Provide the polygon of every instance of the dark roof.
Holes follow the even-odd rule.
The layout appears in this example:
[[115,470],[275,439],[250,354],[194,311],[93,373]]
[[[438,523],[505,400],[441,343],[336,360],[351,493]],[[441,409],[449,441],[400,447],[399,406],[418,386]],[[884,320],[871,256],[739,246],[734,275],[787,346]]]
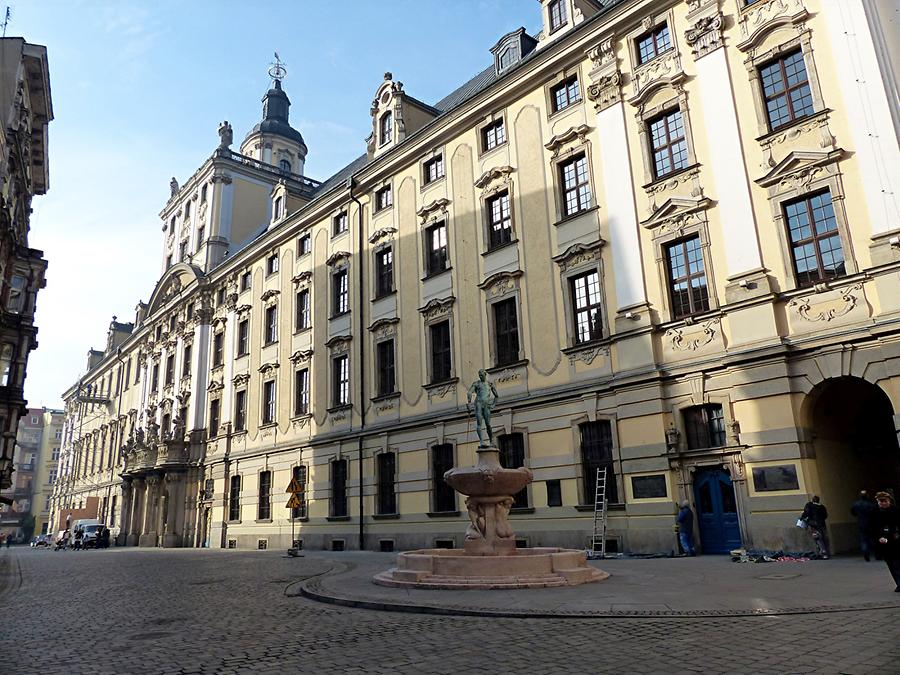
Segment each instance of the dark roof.
[[366,166],[369,162],[367,154],[363,154],[352,162],[341,169],[323,182],[316,190],[316,195],[323,194],[330,190],[334,187],[345,182],[348,178]]
[[434,107],[444,113],[448,112],[461,105],[466,101],[485,89],[498,79],[493,64],[484,70],[476,75],[464,84],[436,103]]

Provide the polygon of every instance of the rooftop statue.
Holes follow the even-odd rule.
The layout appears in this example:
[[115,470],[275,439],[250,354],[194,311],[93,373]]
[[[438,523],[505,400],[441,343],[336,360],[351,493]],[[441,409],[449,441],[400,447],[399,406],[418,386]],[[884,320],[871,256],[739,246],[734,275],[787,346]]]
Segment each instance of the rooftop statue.
[[227,149],[233,142],[233,129],[228,120],[221,122],[218,128],[218,133],[220,137],[220,142],[219,149]]

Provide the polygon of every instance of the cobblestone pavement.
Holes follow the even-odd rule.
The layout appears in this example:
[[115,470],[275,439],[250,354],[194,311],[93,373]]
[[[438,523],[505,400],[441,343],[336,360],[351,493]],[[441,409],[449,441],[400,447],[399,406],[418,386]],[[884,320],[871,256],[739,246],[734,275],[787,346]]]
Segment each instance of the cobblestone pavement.
[[4,618],[0,638],[2,673],[102,673],[377,672],[454,673],[466,672],[593,673],[895,673],[900,672],[900,610],[888,609],[787,616],[676,618],[516,619],[424,615],[345,608],[293,597],[299,582],[331,569],[335,558],[346,564],[354,554],[317,554],[291,560],[276,552],[248,552],[128,549],[103,551],[59,552],[16,548],[0,551],[0,606]]

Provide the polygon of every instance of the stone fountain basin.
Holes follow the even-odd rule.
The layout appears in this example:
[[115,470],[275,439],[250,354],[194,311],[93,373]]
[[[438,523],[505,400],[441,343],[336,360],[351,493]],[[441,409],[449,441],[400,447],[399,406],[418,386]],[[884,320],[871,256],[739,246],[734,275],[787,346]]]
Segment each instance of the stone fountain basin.
[[431,589],[499,589],[533,588],[575,585],[600,581],[609,577],[608,573],[587,564],[585,551],[547,547],[515,550],[509,555],[472,555],[460,550],[444,549],[424,549],[405,552],[398,555],[396,567],[375,576],[374,583],[385,586]]
[[532,481],[532,472],[526,468],[510,469],[497,468],[487,469],[476,467],[452,468],[444,474],[445,481],[458,492],[464,495],[472,497],[510,496],[516,494]]

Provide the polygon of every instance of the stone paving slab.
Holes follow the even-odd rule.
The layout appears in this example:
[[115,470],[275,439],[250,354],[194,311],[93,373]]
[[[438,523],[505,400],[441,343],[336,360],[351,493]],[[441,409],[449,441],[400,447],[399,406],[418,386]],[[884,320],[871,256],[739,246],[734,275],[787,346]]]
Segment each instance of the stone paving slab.
[[312,560],[326,556],[336,565],[328,573],[309,579],[290,592],[318,601],[366,609],[460,615],[545,618],[560,617],[758,616],[900,608],[900,594],[893,593],[893,584],[884,564],[851,557],[803,562],[765,563],[733,563],[725,556],[703,556],[694,558],[628,559],[608,559],[589,563],[611,574],[606,581],[573,587],[509,590],[462,590],[396,589],[373,584],[372,576],[392,565],[393,554],[360,552],[330,553],[310,552]]

